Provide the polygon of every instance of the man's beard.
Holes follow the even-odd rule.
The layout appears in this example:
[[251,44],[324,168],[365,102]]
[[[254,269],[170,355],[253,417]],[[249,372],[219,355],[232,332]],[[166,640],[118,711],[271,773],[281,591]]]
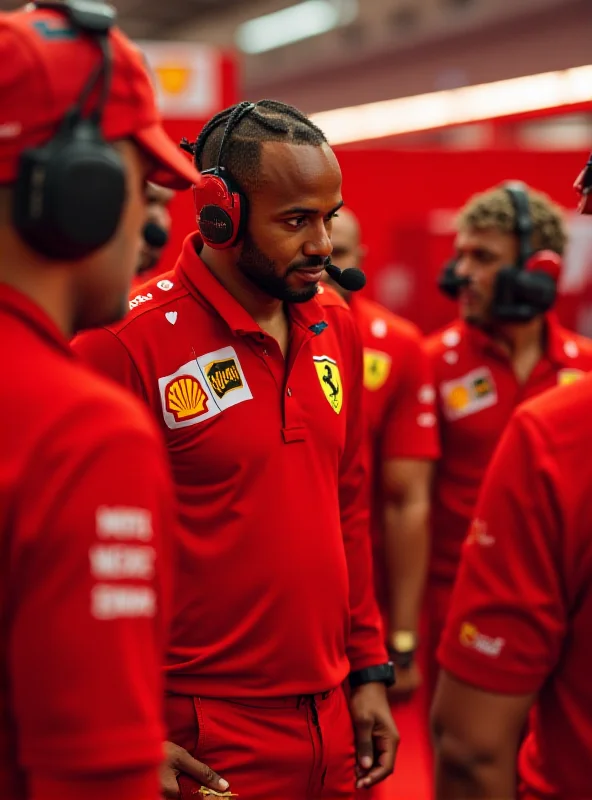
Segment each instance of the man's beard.
[[243,248],[236,267],[261,291],[272,297],[287,303],[302,303],[310,300],[317,294],[317,284],[312,283],[299,290],[295,290],[290,287],[287,281],[289,274],[297,269],[317,267],[322,267],[326,260],[321,257],[310,257],[290,267],[285,276],[278,275],[276,271],[276,263],[265,255],[256,245],[249,233],[246,233],[243,240]]

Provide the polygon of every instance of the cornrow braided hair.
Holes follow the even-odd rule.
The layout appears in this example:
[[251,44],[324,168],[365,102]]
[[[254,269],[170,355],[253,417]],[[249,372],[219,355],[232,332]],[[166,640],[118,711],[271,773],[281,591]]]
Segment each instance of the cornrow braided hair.
[[[506,233],[514,233],[516,229],[516,215],[511,199],[502,184],[472,197],[461,211],[457,221],[457,228],[473,228],[479,230],[493,228]],[[546,194],[527,188],[528,203],[533,227],[531,245],[534,250],[549,249],[563,256],[567,240],[567,236],[562,211]]]
[[193,144],[184,139],[180,147],[192,154],[197,168],[202,171],[221,166],[246,194],[257,187],[261,145],[267,141],[320,146],[327,142],[324,133],[296,108],[278,101],[264,99],[256,103],[243,102],[225,109],[208,121]]

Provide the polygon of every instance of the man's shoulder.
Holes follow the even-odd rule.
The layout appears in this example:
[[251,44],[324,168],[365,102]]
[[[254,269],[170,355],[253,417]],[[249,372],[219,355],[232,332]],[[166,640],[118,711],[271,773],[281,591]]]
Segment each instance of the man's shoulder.
[[108,438],[131,437],[135,434],[151,437],[158,436],[153,424],[143,406],[127,391],[100,375],[77,358],[40,346],[34,358],[19,366],[16,362],[11,381],[5,382],[0,397],[0,408],[4,409],[2,426],[9,425],[11,430],[5,431],[7,437],[20,430],[21,445],[35,449],[35,457],[41,458],[49,452],[59,451],[61,461],[76,451],[80,453],[102,445]]
[[453,322],[428,335],[425,340],[425,346],[428,354],[434,357],[439,356],[451,349],[457,347],[463,343],[467,335],[466,327],[461,320],[454,320]]
[[561,327],[559,329],[565,355],[567,357],[566,361],[576,363],[586,369],[592,369],[592,340],[587,337],[569,330],[569,329]]
[[366,297],[360,297],[355,299],[354,315],[359,317],[360,321],[367,332],[369,338],[376,341],[377,345],[382,340],[392,343],[396,346],[407,343],[419,343],[423,341],[423,336],[418,326],[409,320],[396,314],[379,303]]
[[589,412],[592,405],[592,372],[574,382],[554,387],[521,404],[515,414],[517,424],[537,429],[549,443],[553,443],[553,449],[559,448],[568,441],[574,443],[592,439],[592,422],[589,422]]
[[336,291],[329,285],[321,283],[317,287],[317,293],[315,298],[318,303],[325,308],[339,308],[349,312],[349,306],[346,300]]
[[174,311],[168,309],[186,298],[189,293],[175,272],[170,272],[156,276],[147,282],[135,287],[129,299],[129,311],[122,320],[105,328],[118,337],[125,333],[129,334],[138,329],[144,329],[154,324],[155,319],[170,314],[171,324],[174,317]]

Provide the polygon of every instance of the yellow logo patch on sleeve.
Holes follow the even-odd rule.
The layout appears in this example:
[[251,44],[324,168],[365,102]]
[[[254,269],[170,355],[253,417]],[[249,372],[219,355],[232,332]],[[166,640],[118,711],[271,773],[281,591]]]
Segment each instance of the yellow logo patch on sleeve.
[[341,375],[336,361],[327,356],[314,356],[313,360],[321,388],[328,402],[335,412],[339,414],[341,410],[343,401],[343,393]]
[[388,378],[390,373],[392,360],[390,356],[383,352],[366,348],[364,351],[364,387],[369,391],[377,391],[384,385]]
[[574,368],[566,368],[560,370],[557,375],[558,381],[558,385],[568,385],[573,383],[581,379],[585,375],[584,371]]

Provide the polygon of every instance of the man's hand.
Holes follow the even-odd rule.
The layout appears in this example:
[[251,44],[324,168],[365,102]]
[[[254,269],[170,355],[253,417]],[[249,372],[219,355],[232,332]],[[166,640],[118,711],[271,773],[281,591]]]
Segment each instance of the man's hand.
[[419,668],[415,662],[406,668],[396,667],[396,683],[387,690],[389,700],[393,702],[409,700],[412,695],[422,685],[422,677]]
[[358,687],[352,690],[350,700],[350,711],[354,727],[357,755],[357,788],[368,788],[380,782],[393,772],[395,759],[400,737],[391,713],[384,684],[372,682]]
[[229,784],[206,765],[196,760],[184,749],[170,742],[165,742],[165,761],[161,769],[161,785],[162,797],[176,800],[181,797],[180,791],[177,781],[177,776],[181,773],[186,774],[197,781],[201,785],[219,792],[224,792],[229,788]]

